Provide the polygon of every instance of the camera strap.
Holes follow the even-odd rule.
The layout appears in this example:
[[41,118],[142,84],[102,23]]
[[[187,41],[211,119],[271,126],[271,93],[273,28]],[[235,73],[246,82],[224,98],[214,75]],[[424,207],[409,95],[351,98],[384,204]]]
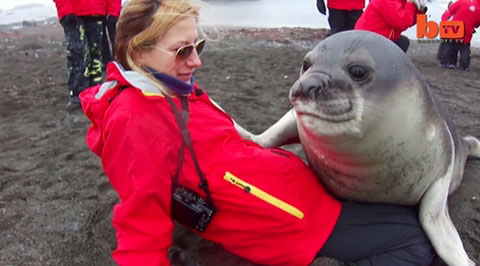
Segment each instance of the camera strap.
[[196,170],[200,180],[199,188],[203,190],[206,193],[208,202],[213,202],[211,196],[207,180],[203,174],[195,153],[193,146],[187,126],[189,117],[189,113],[188,98],[185,96],[178,96],[181,101],[181,106],[182,112],[180,112],[176,106],[173,101],[169,96],[165,95],[166,100],[168,101],[175,116],[177,124],[181,133],[182,141],[179,153],[179,163],[175,175],[173,179],[172,187],[176,187],[178,184],[178,180],[183,163],[184,157],[184,149],[186,145],[190,153]]

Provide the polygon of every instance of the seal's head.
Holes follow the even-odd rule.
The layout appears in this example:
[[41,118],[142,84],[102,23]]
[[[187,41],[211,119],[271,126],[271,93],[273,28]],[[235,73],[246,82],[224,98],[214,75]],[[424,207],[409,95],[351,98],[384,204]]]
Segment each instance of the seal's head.
[[395,99],[385,99],[392,95],[392,90],[400,90],[406,87],[413,87],[409,83],[419,79],[418,72],[413,64],[403,51],[391,41],[375,33],[364,31],[346,31],[330,36],[321,42],[305,56],[299,78],[290,90],[290,99],[296,111],[299,122],[307,127],[325,135],[352,134],[361,134],[362,127],[366,126],[371,127],[362,120],[371,115],[381,115],[381,111],[375,114],[376,105],[387,104],[394,104]]

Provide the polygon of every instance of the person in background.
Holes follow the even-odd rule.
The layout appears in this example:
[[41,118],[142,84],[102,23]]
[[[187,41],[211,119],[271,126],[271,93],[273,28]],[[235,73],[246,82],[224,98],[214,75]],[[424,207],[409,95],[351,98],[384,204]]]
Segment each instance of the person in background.
[[[361,15],[363,11],[365,4],[365,0],[328,0],[327,4],[328,8],[328,21],[330,26],[330,30],[328,36],[332,35],[338,32],[354,29],[356,22]],[[325,6],[323,0],[317,0],[317,8],[321,13],[325,15]]]
[[[443,38],[441,38],[440,41],[441,41],[439,46],[438,48],[437,55],[436,57],[439,62],[441,67],[447,67],[447,65],[442,65],[442,60],[445,60],[441,58],[443,58],[446,56],[447,48],[447,42],[450,40]],[[454,1],[449,1],[447,9],[448,9],[453,2]],[[445,21],[443,18],[445,14],[444,12],[442,16],[442,21]]]
[[112,257],[120,265],[170,265],[166,252],[172,244],[172,237],[175,221],[184,225],[208,240],[219,243],[231,252],[261,265],[308,265],[318,256],[328,256],[359,265],[429,265],[435,254],[418,221],[416,207],[338,201],[328,193],[308,166],[293,153],[277,148],[265,148],[252,141],[255,137],[232,120],[195,82],[194,71],[202,65],[200,57],[206,41],[199,36],[198,23],[199,8],[188,0],[130,0],[123,9],[118,22],[115,49],[116,61],[107,66],[107,81],[84,91],[80,96],[83,110],[92,123],[87,134],[87,144],[94,153],[101,157],[104,170],[120,199],[113,211],[113,225],[116,229],[117,245]]
[[405,52],[407,51],[410,43],[408,38],[400,34],[410,27],[416,24],[416,14],[423,14],[426,12],[426,8],[422,1],[423,0],[371,0],[368,6],[358,20],[355,26],[355,30],[365,30],[375,32],[391,40],[395,43]]
[[121,0],[106,0],[106,14],[105,18],[103,22],[104,24],[103,41],[102,52],[103,66],[103,70],[105,70],[106,66],[109,62],[113,61],[113,50],[115,37],[116,27],[116,23],[117,23],[121,8]]
[[464,25],[464,37],[459,39],[451,39],[446,44],[445,53],[440,62],[441,67],[456,68],[457,64],[458,52],[460,55],[458,62],[461,70],[468,70],[470,65],[470,44],[475,28],[480,27],[480,0],[458,0],[450,5],[449,7],[442,16],[442,22],[450,19],[453,21],[462,21]]
[[102,50],[103,28],[103,20],[106,13],[106,0],[54,0],[57,10],[59,20],[64,30],[65,38],[67,42],[67,51],[66,58],[67,62],[68,80],[67,84],[68,88],[68,98],[67,109],[72,109],[80,107],[80,102],[78,97],[79,93],[88,87],[102,82]]

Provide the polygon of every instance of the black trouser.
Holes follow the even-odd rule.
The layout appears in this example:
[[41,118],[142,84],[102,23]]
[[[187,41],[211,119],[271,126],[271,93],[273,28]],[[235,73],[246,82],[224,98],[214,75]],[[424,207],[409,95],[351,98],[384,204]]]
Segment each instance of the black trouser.
[[452,41],[447,41],[446,44],[446,50],[444,58],[442,58],[441,64],[444,65],[457,65],[458,53],[460,53],[459,64],[462,69],[465,69],[469,67],[470,63],[470,46],[469,42],[468,44],[460,42],[454,40]]
[[103,23],[101,17],[88,16],[80,17],[75,21],[65,21],[62,23],[67,43],[67,54],[68,86],[70,97],[77,96],[82,91],[88,87],[102,82],[102,56],[101,56],[103,32]]
[[104,22],[103,41],[102,54],[103,64],[104,70],[108,63],[114,59],[114,43],[116,32],[116,26],[117,20],[115,19],[105,19]]
[[361,15],[363,11],[361,10],[341,10],[337,9],[329,8],[329,12],[328,21],[331,29],[328,35],[329,36],[341,31],[350,30],[354,29],[356,22]]
[[444,57],[447,56],[447,46],[446,39],[441,39],[441,42],[438,48],[437,55],[437,60],[441,61],[439,62],[441,63]]
[[399,39],[393,42],[399,47],[406,53],[409,47],[410,42],[408,38],[406,36],[402,35],[400,35]]
[[436,255],[418,220],[418,209],[415,207],[385,204],[360,203],[348,201],[342,203],[342,210],[339,218],[332,233],[323,247],[317,255],[335,258],[351,265],[368,266],[414,266],[429,266]]

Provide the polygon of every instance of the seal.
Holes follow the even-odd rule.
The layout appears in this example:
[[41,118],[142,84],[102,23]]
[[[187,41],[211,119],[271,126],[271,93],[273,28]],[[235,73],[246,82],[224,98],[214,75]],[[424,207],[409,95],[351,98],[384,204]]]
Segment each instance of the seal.
[[412,61],[391,41],[377,34],[365,31],[346,31],[330,36],[321,42],[305,56],[298,79],[290,89],[290,100],[294,108],[263,133],[252,139],[264,147],[279,146],[299,139],[305,152],[309,165],[329,190],[338,198],[360,201],[402,204],[409,205],[419,204],[419,220],[437,253],[448,265],[470,266],[475,264],[466,253],[458,233],[448,215],[447,196],[457,189],[461,181],[467,156],[480,157],[480,142],[472,136],[462,137],[457,129],[425,83]]

